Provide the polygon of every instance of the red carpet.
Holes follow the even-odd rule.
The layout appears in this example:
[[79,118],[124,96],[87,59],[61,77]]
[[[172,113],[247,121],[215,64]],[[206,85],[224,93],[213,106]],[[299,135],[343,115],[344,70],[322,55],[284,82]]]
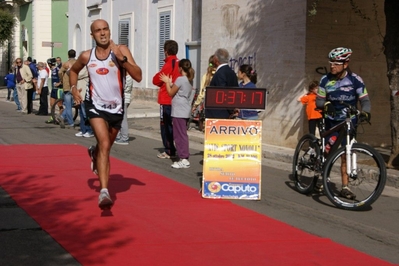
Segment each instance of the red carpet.
[[115,202],[112,212],[104,213],[97,207],[98,181],[89,168],[89,160],[85,147],[74,145],[14,145],[0,147],[0,184],[22,208],[40,224],[42,228],[46,231],[81,263],[85,265],[302,265],[388,265],[388,263],[326,239],[311,235],[283,223],[235,205],[228,201],[203,199],[196,190],[149,171],[116,159],[111,158],[111,168],[110,193]]

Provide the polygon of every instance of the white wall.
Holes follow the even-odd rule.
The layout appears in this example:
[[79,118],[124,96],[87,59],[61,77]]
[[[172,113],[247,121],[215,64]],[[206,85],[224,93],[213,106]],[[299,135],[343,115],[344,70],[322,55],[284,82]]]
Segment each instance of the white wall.
[[42,44],[43,41],[48,42],[52,42],[52,36],[51,27],[52,23],[51,8],[52,7],[51,0],[41,0],[39,1],[33,1],[32,4],[32,53],[30,56],[38,62],[46,62],[47,59],[51,57],[51,47],[43,47]]
[[[186,11],[191,10],[191,1],[179,0],[147,1],[141,1],[121,0],[115,1],[83,0],[69,0],[69,22],[68,26],[69,30],[69,46],[75,49],[80,46],[82,50],[91,49],[90,25],[92,21],[99,18],[107,20],[111,29],[111,37],[116,43],[118,39],[118,21],[122,18],[130,17],[131,21],[131,30],[132,34],[129,47],[138,65],[142,68],[143,74],[143,79],[140,84],[135,83],[133,86],[144,89],[157,89],[152,83],[152,78],[155,73],[159,71],[158,64],[158,22],[158,13],[167,10],[171,10],[172,18],[172,27],[171,38],[177,41],[179,45],[179,49],[178,58],[185,58],[185,48],[184,43],[191,40],[191,23],[189,23],[191,13]],[[98,4],[98,10],[89,11],[86,7],[91,6]],[[80,27],[80,31],[76,29]]]

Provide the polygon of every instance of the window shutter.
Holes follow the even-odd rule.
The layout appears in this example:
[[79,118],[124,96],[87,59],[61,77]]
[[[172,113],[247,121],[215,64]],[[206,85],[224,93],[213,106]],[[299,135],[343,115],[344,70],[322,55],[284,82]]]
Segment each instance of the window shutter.
[[166,40],[170,40],[171,24],[171,11],[166,11],[168,12],[164,12],[160,13],[159,22],[159,68],[161,69],[163,66],[165,57],[163,48]]
[[130,23],[130,21],[128,20],[121,20],[120,22],[119,20],[118,32],[119,30],[119,35],[118,44],[123,44],[129,47]]

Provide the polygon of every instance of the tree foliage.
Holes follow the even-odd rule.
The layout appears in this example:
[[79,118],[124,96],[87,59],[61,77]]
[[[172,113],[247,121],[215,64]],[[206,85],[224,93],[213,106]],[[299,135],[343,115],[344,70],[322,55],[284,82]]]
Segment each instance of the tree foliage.
[[13,32],[15,24],[15,19],[12,13],[0,9],[0,45],[3,45],[6,41],[10,40],[13,34]]

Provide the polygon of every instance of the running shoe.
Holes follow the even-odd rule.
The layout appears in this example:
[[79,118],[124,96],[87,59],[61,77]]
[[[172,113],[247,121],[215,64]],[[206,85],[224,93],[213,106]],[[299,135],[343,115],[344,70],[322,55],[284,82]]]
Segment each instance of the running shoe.
[[81,131],[77,133],[74,135],[77,137],[82,137],[84,135]]
[[178,169],[185,168],[189,168],[190,166],[190,162],[186,159],[182,159],[178,161],[173,163],[171,166],[173,168]]
[[110,197],[109,193],[105,191],[101,191],[103,192],[100,192],[98,204],[101,210],[110,210],[113,205],[113,202],[111,198]]
[[91,169],[94,174],[98,175],[97,166],[95,151],[96,147],[94,146],[90,146],[88,149],[88,153],[91,160]]

